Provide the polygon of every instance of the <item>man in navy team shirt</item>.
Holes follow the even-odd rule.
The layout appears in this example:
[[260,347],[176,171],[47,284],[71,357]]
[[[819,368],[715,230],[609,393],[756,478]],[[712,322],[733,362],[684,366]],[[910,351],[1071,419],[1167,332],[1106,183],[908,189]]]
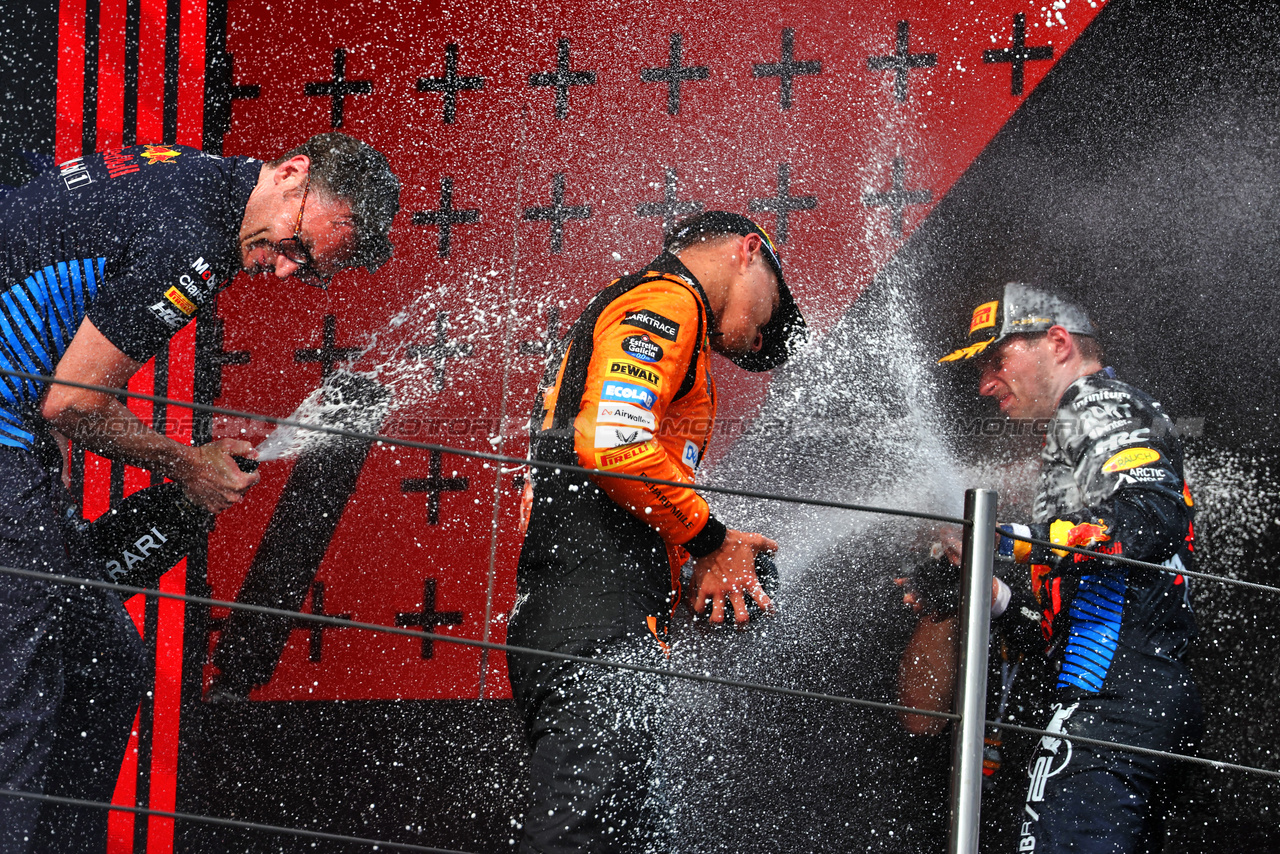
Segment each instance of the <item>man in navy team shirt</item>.
[[[187,147],[146,145],[78,158],[0,200],[0,369],[113,388],[120,387],[240,271],[295,277],[323,287],[341,269],[360,265],[373,271],[392,255],[388,233],[399,204],[399,184],[381,153],[349,136],[319,134],[275,161],[211,156]],[[0,788],[109,802],[142,688],[141,641],[114,593],[0,575]],[[187,499],[215,514],[235,504],[259,477],[239,470],[232,455],[253,455],[249,443],[226,439],[197,448],[180,444],[149,428],[113,395],[0,373],[0,566],[71,575],[90,575],[77,543],[73,503],[63,484],[61,449],[68,439],[78,446],[180,482]],[[56,806],[31,799],[0,796],[0,852],[104,850],[107,811]]]

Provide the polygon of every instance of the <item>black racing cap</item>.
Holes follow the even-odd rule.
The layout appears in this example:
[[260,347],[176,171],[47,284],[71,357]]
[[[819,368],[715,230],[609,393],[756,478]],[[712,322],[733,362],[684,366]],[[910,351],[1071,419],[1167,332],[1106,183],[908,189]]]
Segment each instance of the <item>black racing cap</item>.
[[733,234],[742,235],[756,234],[761,237],[765,249],[764,256],[774,271],[778,283],[779,303],[770,320],[762,330],[763,345],[760,351],[729,355],[730,359],[740,367],[756,373],[771,370],[786,362],[808,339],[807,325],[785,281],[776,247],[766,231],[745,215],[726,211],[706,211],[692,216],[678,223],[667,235],[664,241],[664,250],[671,252],[678,252],[689,246],[700,236],[713,237]]
[[1011,282],[1004,285],[999,296],[978,305],[971,315],[967,344],[941,358],[938,362],[958,362],[972,359],[994,345],[1013,335],[1043,332],[1054,326],[1062,326],[1069,333],[1096,337],[1096,331],[1084,309],[1058,295],[1021,282]]

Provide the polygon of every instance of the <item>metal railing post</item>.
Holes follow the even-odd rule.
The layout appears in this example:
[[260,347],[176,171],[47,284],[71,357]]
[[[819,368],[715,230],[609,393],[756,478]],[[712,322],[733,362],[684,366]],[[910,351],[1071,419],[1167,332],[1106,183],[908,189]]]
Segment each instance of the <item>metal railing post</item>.
[[964,531],[961,559],[959,650],[955,711],[961,715],[953,733],[950,818],[947,854],[976,854],[978,848],[982,778],[987,670],[997,493],[988,489],[966,490],[964,516],[969,522]]

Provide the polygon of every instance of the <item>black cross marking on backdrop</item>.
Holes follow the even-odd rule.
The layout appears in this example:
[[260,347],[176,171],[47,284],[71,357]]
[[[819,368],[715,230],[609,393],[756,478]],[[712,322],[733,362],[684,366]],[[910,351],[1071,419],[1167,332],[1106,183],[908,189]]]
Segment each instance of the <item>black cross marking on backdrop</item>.
[[891,188],[884,192],[868,192],[864,194],[864,204],[869,207],[888,207],[892,212],[891,229],[893,236],[900,239],[903,235],[904,210],[909,206],[929,203],[932,199],[932,193],[929,189],[905,190],[905,160],[899,155],[892,160],[892,175]]
[[322,367],[322,383],[328,380],[339,362],[348,361],[361,353],[361,347],[336,347],[336,316],[328,313],[324,318],[322,344],[320,348],[299,349],[295,351],[295,363],[320,363]]
[[229,613],[224,615],[212,615],[212,608],[207,624],[207,629],[210,634],[225,630],[227,622],[229,621]]
[[454,209],[453,204],[453,179],[449,176],[441,177],[440,210],[417,211],[412,214],[412,224],[417,225],[436,225],[439,229],[438,255],[441,259],[449,257],[451,245],[451,234],[453,225],[474,224],[480,221],[480,211],[476,209]]
[[784,243],[788,240],[789,213],[814,209],[817,205],[816,196],[790,196],[790,164],[782,161],[778,166],[778,192],[776,197],[754,198],[749,201],[749,211],[754,212],[766,211],[775,213],[777,222],[776,231],[778,243]]
[[213,310],[201,314],[197,327],[197,348],[200,354],[200,363],[209,367],[207,396],[197,398],[198,402],[209,403],[222,396],[222,372],[225,367],[249,364],[252,356],[248,350],[230,351],[224,350],[225,323]]
[[402,492],[409,493],[424,492],[428,494],[428,524],[433,525],[439,524],[441,495],[445,492],[466,492],[469,488],[469,477],[443,477],[441,455],[441,451],[431,450],[429,454],[428,478],[403,478],[401,484]]
[[937,62],[937,53],[924,53],[914,54],[909,51],[909,21],[897,21],[896,49],[894,54],[888,55],[868,57],[867,64],[869,69],[879,71],[895,71],[894,94],[897,102],[906,102],[908,98],[909,82],[909,73],[912,69],[934,67]]
[[[300,618],[294,618],[292,625],[293,630],[303,630],[309,632],[309,660],[313,662],[320,662],[322,659],[323,631],[337,629],[342,627],[315,622]],[[312,583],[311,594],[312,607],[308,613],[317,616],[333,617],[348,620],[353,619],[353,614],[348,612],[338,613],[330,613],[325,610],[324,600],[325,586],[323,582],[317,581]]]
[[642,69],[640,74],[642,81],[664,83],[668,86],[668,114],[673,115],[679,114],[681,83],[709,79],[709,66],[682,66],[682,36],[678,33],[672,33],[670,37],[668,66]]
[[331,128],[343,128],[345,96],[371,94],[374,88],[371,80],[346,80],[345,75],[345,48],[335,48],[333,60],[333,79],[328,81],[319,81],[304,84],[304,93],[308,96],[331,98]]
[[436,626],[459,625],[463,624],[463,615],[461,611],[441,612],[436,611],[436,579],[424,579],[423,602],[423,609],[419,612],[398,613],[396,617],[396,625],[402,627],[419,627],[423,629],[424,635],[422,642],[421,659],[431,659],[434,655],[434,642],[430,639]]
[[260,97],[260,85],[256,84],[244,85],[235,85],[234,80],[234,54],[227,53],[227,79],[229,86],[229,96],[232,100],[247,99],[255,99]]
[[782,32],[781,59],[778,63],[767,63],[753,64],[753,76],[757,78],[778,77],[780,81],[780,105],[782,110],[788,110],[792,107],[793,81],[796,76],[821,74],[821,60],[795,61],[794,56],[794,43],[795,29],[786,27]]
[[590,205],[565,206],[564,202],[566,181],[567,177],[566,173],[555,173],[553,177],[551,206],[526,208],[522,218],[527,221],[548,221],[550,225],[550,244],[553,254],[560,254],[563,247],[564,223],[570,220],[585,220],[591,218],[592,212]]
[[676,170],[672,167],[665,167],[665,173],[663,193],[663,202],[644,202],[636,206],[636,215],[642,217],[661,216],[664,235],[670,229],[675,220],[686,215],[702,212],[704,205],[701,201],[678,201],[678,182]]
[[520,343],[519,349],[520,355],[539,356],[547,357],[551,352],[558,335],[561,310],[561,306],[550,306],[546,312],[547,324],[546,331],[540,339],[532,340],[525,340]]
[[1024,66],[1026,62],[1049,60],[1053,58],[1053,47],[1048,45],[1042,46],[1028,47],[1025,42],[1026,34],[1026,13],[1019,12],[1014,15],[1012,44],[1011,48],[992,49],[983,51],[983,62],[988,63],[1009,63],[1011,67],[1011,94],[1017,96],[1022,94],[1024,86]]
[[555,106],[557,119],[565,119],[568,115],[570,86],[579,85],[595,85],[597,76],[594,71],[570,71],[570,39],[561,37],[557,42],[557,69],[553,72],[538,72],[530,75],[530,85],[536,87],[552,86],[556,88]]
[[449,312],[439,310],[434,321],[434,340],[429,344],[412,345],[406,348],[406,355],[412,359],[432,361],[433,371],[433,391],[438,392],[443,390],[447,377],[448,359],[468,358],[473,355],[474,347],[472,343],[465,341],[450,341],[447,336]]
[[445,77],[425,77],[417,79],[416,88],[418,92],[444,92],[443,121],[446,125],[453,123],[456,116],[458,91],[476,91],[484,89],[485,79],[481,76],[459,76],[457,72],[459,47],[456,43],[450,43],[445,46]]

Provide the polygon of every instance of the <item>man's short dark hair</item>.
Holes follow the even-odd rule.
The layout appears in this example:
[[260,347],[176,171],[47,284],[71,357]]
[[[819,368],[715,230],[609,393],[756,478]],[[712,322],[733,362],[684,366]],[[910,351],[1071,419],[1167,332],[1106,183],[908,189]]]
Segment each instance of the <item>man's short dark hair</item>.
[[715,241],[724,237],[743,235],[743,222],[750,222],[746,218],[739,215],[730,215],[720,211],[707,211],[692,215],[676,223],[664,238],[664,247],[667,251],[677,255],[696,243]]
[[331,199],[345,202],[350,206],[356,230],[356,248],[344,266],[362,266],[372,272],[392,256],[392,246],[388,236],[392,221],[399,209],[400,183],[390,169],[387,159],[372,146],[343,133],[332,132],[315,135],[268,165],[276,166],[298,155],[309,157],[311,187]]
[[1105,354],[1101,344],[1097,338],[1077,333],[1070,333],[1083,360],[1088,361],[1095,361],[1105,366]]
[[[1078,333],[1068,333],[1073,341],[1078,352],[1084,361],[1096,361],[1105,366],[1105,354],[1100,341],[1095,337]],[[1047,332],[1034,332],[1030,333],[1018,333],[1006,339],[1021,338],[1029,342],[1033,342],[1045,337]],[[997,348],[993,347],[990,352],[994,352]]]

